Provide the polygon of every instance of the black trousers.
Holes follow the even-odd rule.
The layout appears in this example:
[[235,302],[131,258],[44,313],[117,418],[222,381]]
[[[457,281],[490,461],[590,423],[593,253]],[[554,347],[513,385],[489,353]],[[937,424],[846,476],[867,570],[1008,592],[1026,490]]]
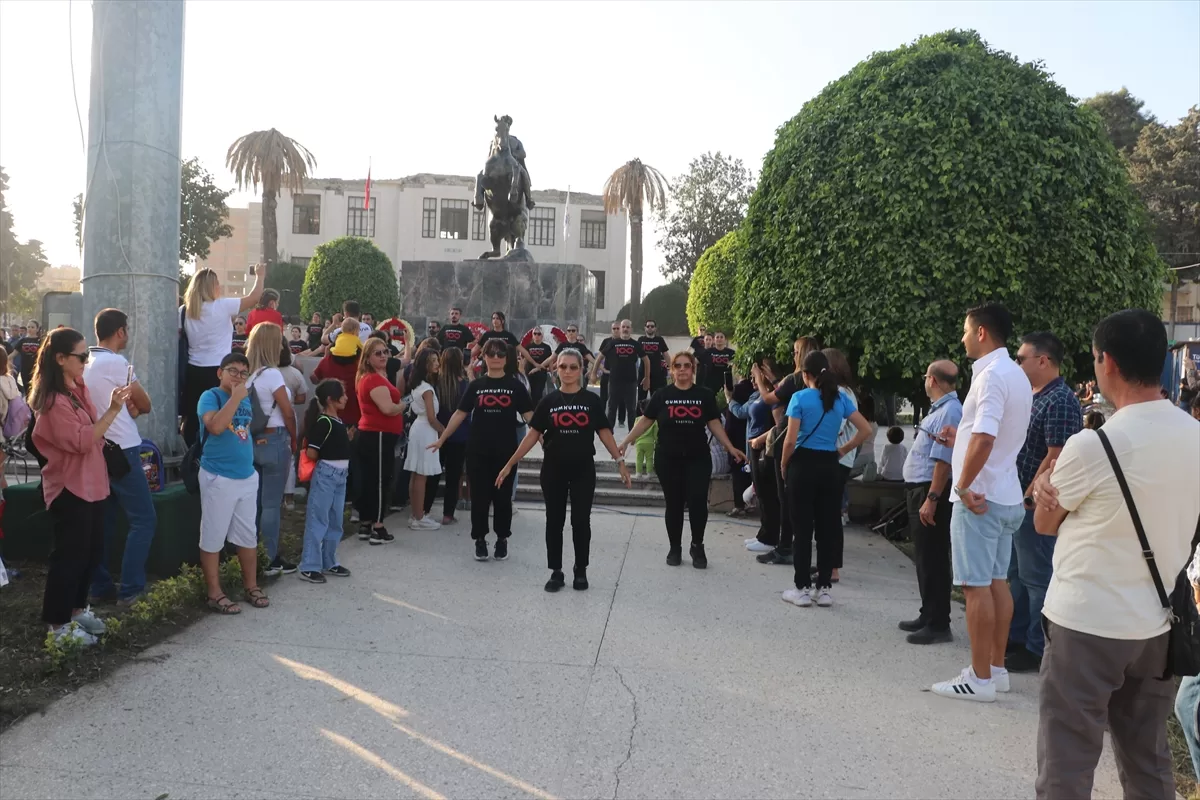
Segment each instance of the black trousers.
[[178,412],[183,419],[182,435],[188,447],[192,446],[197,439],[199,428],[199,422],[197,412],[197,405],[202,394],[209,389],[217,387],[220,382],[217,367],[197,367],[189,364],[186,368],[182,405]]
[[540,482],[546,507],[546,528],[545,532],[548,569],[562,570],[563,537],[568,499],[570,499],[572,539],[575,557],[574,565],[578,570],[588,567],[591,535],[590,516],[595,491],[596,473],[594,458],[583,459],[545,459],[540,474]]
[[636,381],[625,382],[610,378],[607,413],[611,425],[615,427],[619,423],[624,424],[627,417],[631,428],[637,415],[637,389],[638,385]]
[[780,457],[779,445],[776,451],[776,457],[769,460],[773,466],[776,485],[776,492],[779,502],[779,542],[777,550],[780,554],[789,555],[793,553],[794,539],[794,533],[792,517],[792,509],[789,499],[786,477],[782,470],[782,463]]
[[839,463],[838,468],[839,479],[838,494],[838,513],[836,525],[836,532],[834,544],[834,560],[833,567],[840,570],[843,565],[844,541],[844,529],[841,512],[847,484],[849,480],[852,469]]
[[[638,403],[639,407],[643,400],[658,390],[666,386],[666,374],[665,370],[657,369],[652,369],[650,375],[650,387],[648,390],[641,388],[640,382],[638,388]],[[635,411],[634,419],[638,414]]]
[[444,474],[446,481],[443,500],[443,517],[453,517],[457,506],[460,481],[464,466],[466,442],[447,442],[440,448],[439,453],[443,474],[427,476],[424,509],[427,515],[432,509],[439,484]]
[[467,453],[466,466],[471,489],[471,506],[472,539],[484,539],[489,531],[489,506],[493,509],[493,525],[498,538],[508,538],[511,534],[511,525],[513,505],[512,499],[516,470],[511,471],[500,488],[496,488],[495,479],[514,451],[516,443],[515,434],[510,434],[512,441],[503,447],[495,447],[483,452]]
[[664,495],[666,510],[664,516],[670,547],[680,547],[682,539],[684,510],[686,506],[688,513],[693,544],[702,544],[708,515],[708,494],[712,468],[711,458],[671,459],[658,452],[655,461],[655,470]]
[[609,373],[605,372],[600,377],[599,385],[600,387],[600,399],[602,408],[607,409],[609,393]]
[[759,503],[760,525],[757,537],[760,542],[777,547],[780,539],[780,514],[779,495],[777,489],[776,476],[778,469],[774,459],[766,457],[764,449],[750,450],[751,475]]
[[536,407],[545,392],[547,384],[548,373],[544,371],[539,371],[526,375],[529,382],[531,399],[534,406]]
[[811,587],[810,568],[814,535],[816,542],[817,572],[816,588],[831,587],[841,510],[841,483],[837,451],[820,451],[798,448],[789,462],[787,469],[787,498],[790,505],[794,537],[795,586],[800,589]]
[[355,506],[359,513],[360,524],[364,526],[383,521],[390,511],[390,491],[392,487],[395,468],[395,449],[399,434],[358,430],[357,438],[361,480]]
[[922,604],[919,617],[935,630],[946,630],[950,623],[952,577],[950,527],[952,508],[948,489],[936,505],[934,526],[930,527],[923,524],[919,515],[919,509],[924,502],[930,487],[929,483],[906,484],[905,489],[910,536],[914,544],[916,572]]
[[55,627],[70,623],[73,609],[87,607],[92,573],[102,558],[104,545],[104,518],[107,501],[86,502],[65,489],[52,502],[49,509],[53,527],[53,548],[50,555],[43,600],[42,621]]

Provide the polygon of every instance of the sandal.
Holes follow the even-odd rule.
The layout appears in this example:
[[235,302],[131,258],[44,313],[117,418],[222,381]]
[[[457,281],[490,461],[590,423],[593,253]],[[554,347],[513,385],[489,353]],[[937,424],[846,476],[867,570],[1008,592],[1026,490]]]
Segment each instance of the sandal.
[[254,607],[260,609],[268,607],[270,604],[269,599],[263,590],[259,586],[244,589],[244,600]]
[[210,610],[223,615],[235,615],[241,612],[240,607],[223,594],[216,598],[208,598],[207,602],[207,606]]

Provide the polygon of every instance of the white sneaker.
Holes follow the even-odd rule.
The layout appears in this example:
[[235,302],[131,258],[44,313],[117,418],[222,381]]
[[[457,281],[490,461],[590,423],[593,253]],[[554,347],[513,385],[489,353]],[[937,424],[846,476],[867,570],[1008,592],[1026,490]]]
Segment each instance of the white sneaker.
[[439,530],[442,526],[440,523],[427,515],[416,521],[420,528],[426,530]]
[[931,688],[932,693],[952,699],[964,700],[978,702],[995,702],[997,688],[994,681],[990,681],[986,684],[980,684],[974,675],[971,667],[967,667],[954,679],[934,684]]
[[97,637],[89,633],[76,623],[72,622],[54,629],[53,633],[56,641],[62,642],[63,640],[74,639],[84,646],[92,646],[98,643]]
[[745,546],[748,551],[753,552],[769,552],[775,549],[773,545],[766,544],[756,539],[752,539],[747,542]]
[[793,604],[800,607],[810,607],[813,603],[810,589],[801,589],[791,588],[782,592],[782,599],[786,602]]
[[95,636],[99,636],[105,634],[107,629],[105,623],[92,612],[90,605],[79,613],[72,616],[72,622],[74,622],[87,633]]
[[425,529],[422,521],[415,518],[410,518],[407,527],[412,530],[423,530]]
[[744,544],[748,546],[749,545],[753,543],[758,541],[757,537],[751,537],[744,540]]
[[833,599],[829,588],[823,588],[818,591],[816,602],[819,607],[831,607],[833,604]]
[[992,683],[998,693],[1007,693],[1011,691],[1010,673],[1007,671],[998,674],[993,666],[992,675]]
[[359,514],[358,510],[352,510],[350,516],[350,523],[357,523],[360,521]]

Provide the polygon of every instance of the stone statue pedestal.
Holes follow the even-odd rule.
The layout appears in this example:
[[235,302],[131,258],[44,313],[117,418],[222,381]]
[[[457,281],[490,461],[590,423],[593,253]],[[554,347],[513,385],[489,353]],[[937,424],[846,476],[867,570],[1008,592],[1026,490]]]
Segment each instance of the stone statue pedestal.
[[448,310],[452,306],[461,308],[463,322],[481,322],[490,327],[490,315],[497,310],[507,315],[507,329],[519,337],[534,325],[552,324],[565,329],[568,323],[579,324],[581,337],[589,342],[595,328],[595,277],[582,265],[493,259],[454,261],[402,261],[401,269],[402,316],[422,335],[431,319],[447,324]]

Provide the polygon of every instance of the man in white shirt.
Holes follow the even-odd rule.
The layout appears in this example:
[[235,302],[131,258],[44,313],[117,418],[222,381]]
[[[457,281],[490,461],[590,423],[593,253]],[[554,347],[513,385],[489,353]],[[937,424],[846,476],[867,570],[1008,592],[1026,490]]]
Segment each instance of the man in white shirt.
[[1009,692],[1009,677],[1003,665],[1014,604],[1007,583],[1013,538],[1025,515],[1015,459],[1024,442],[1032,407],[1032,387],[1024,372],[1009,356],[1005,343],[1012,332],[1011,315],[1002,305],[991,303],[968,310],[964,324],[963,344],[968,357],[974,360],[972,380],[958,429],[943,428],[943,437],[953,439],[951,541],[954,582],[962,587],[966,600],[967,624],[971,647],[971,664],[953,679],[932,685],[932,692],[948,698],[993,703],[997,692]]
[[[356,301],[348,300],[343,302],[343,319],[353,319],[357,321],[359,326],[358,335],[361,342],[365,344],[373,330],[372,326],[364,321],[360,304]],[[331,346],[335,344],[337,336],[342,332],[336,324],[326,333],[326,341]]]
[[[140,455],[141,437],[134,421],[135,416],[151,412],[151,400],[122,353],[128,343],[127,315],[118,309],[108,308],[97,313],[94,325],[98,346],[89,348],[89,356],[84,371],[84,382],[93,397],[109,396],[115,388],[131,385],[132,389],[129,400],[108,429],[105,438],[116,445],[129,465],[128,473],[119,478],[110,478],[110,494],[105,511],[104,553],[92,577],[91,595],[95,602],[117,602],[123,605],[132,604],[146,589],[145,565],[156,530],[156,515]],[[125,542],[120,573],[121,584],[118,590],[107,567],[116,528],[118,508],[123,509],[128,520],[128,534]]]
[[1105,730],[1109,730],[1125,797],[1174,799],[1175,790],[1165,724],[1172,707],[1175,687],[1168,670],[1169,611],[1162,606],[1126,502],[1100,437],[1106,436],[1124,476],[1167,593],[1189,558],[1200,509],[1197,481],[1200,423],[1160,396],[1160,378],[1167,351],[1166,331],[1158,316],[1142,310],[1124,310],[1102,320],[1093,334],[1094,369],[1101,392],[1117,409],[1100,431],[1083,430],[1068,439],[1055,463],[1034,481],[1035,527],[1039,534],[1056,536],[1052,575],[1043,610],[1046,645],[1043,657],[1037,752],[1037,797],[1090,797]]

